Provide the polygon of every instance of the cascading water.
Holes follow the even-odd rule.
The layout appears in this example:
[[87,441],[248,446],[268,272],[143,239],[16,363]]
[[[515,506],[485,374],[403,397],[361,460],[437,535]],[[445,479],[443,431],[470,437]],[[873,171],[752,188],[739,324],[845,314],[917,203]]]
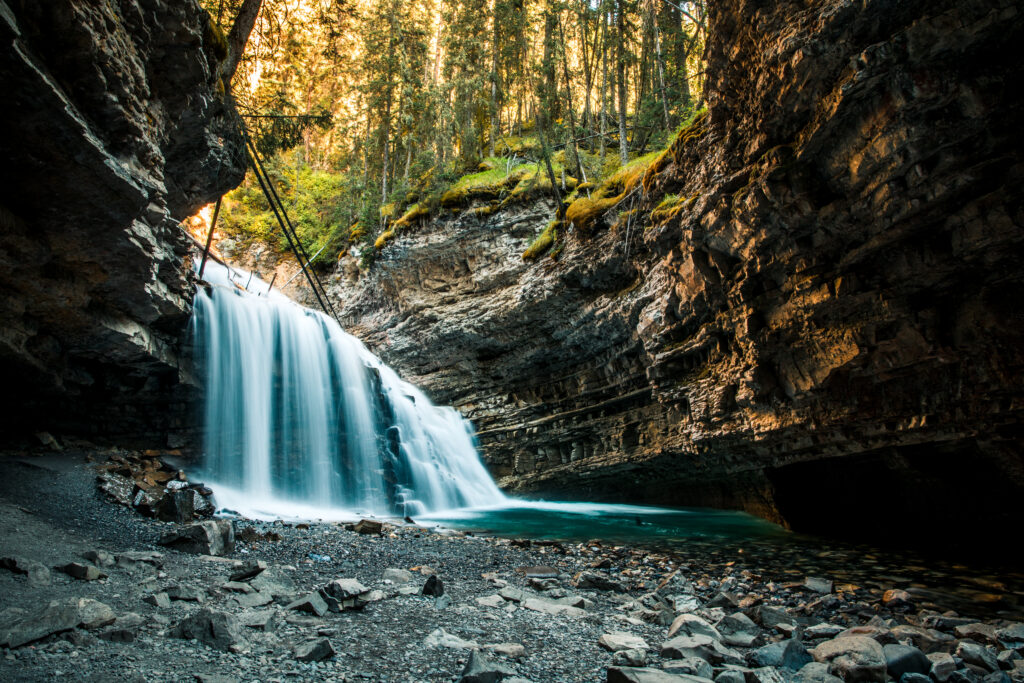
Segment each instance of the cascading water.
[[256,279],[240,289],[228,268],[208,261],[203,275],[210,287],[200,287],[195,302],[192,324],[198,366],[206,389],[203,469],[222,505],[257,515],[315,511],[320,518],[330,510],[377,514],[416,515],[461,507],[502,505],[506,500],[479,459],[469,423],[452,408],[434,406],[421,391],[404,381],[327,316],[298,305]]

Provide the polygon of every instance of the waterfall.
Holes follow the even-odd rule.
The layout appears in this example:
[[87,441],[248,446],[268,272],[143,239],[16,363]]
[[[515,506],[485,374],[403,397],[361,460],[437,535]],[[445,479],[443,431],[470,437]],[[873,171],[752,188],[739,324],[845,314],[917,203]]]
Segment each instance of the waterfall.
[[237,286],[230,269],[208,261],[203,277],[211,285],[199,287],[191,326],[199,372],[205,383],[204,431],[202,471],[223,506],[270,515],[286,509],[318,510],[407,516],[457,508],[499,505],[506,501],[479,459],[470,424],[452,408],[434,406],[420,390],[404,381],[331,318],[298,305],[254,277]]

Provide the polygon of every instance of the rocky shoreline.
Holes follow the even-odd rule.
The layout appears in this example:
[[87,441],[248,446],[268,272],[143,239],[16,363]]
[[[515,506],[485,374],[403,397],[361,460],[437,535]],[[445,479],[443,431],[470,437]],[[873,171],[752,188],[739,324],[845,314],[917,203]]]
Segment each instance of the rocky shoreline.
[[714,562],[698,545],[688,557],[604,544],[490,538],[409,524],[267,523],[244,520],[212,520],[185,525],[142,517],[96,493],[96,468],[80,456],[0,457],[0,557],[0,680],[41,681],[64,675],[103,681],[276,681],[309,679],[346,681],[712,681],[730,683],[793,681],[1024,681],[1024,626],[1009,611],[977,617],[949,612],[899,587],[883,592],[833,581],[829,575],[777,578],[739,554],[732,562]]

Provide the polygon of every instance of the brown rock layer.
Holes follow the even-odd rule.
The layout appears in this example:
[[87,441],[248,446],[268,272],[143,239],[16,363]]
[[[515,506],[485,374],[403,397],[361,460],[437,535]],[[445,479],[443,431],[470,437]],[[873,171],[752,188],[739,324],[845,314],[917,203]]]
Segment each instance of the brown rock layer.
[[[708,116],[673,151],[649,194],[619,209],[639,208],[639,219],[613,214],[590,235],[569,234],[560,260],[526,264],[518,257],[551,215],[545,204],[480,220],[467,216],[434,220],[386,247],[372,270],[355,280],[347,263],[335,289],[348,326],[398,370],[474,420],[487,463],[512,492],[670,504],[739,507],[804,529],[898,534],[925,524],[948,535],[951,527],[994,530],[1021,520],[1024,347],[1024,238],[1022,138],[1019,132],[1024,66],[1013,50],[1024,38],[1021,10],[1015,2],[746,2],[711,3],[707,80]],[[666,192],[690,199],[682,213],[659,223],[646,217]]]
[[240,182],[245,167],[238,122],[215,73],[221,48],[196,0],[120,0],[99,3],[80,0],[0,0],[0,78],[6,98],[0,117],[3,132],[0,195],[0,365],[6,383],[1,407],[4,431],[44,428],[60,433],[101,433],[111,438],[148,438],[181,425],[188,408],[188,393],[179,382],[178,352],[193,293],[185,261],[188,245],[176,222]]

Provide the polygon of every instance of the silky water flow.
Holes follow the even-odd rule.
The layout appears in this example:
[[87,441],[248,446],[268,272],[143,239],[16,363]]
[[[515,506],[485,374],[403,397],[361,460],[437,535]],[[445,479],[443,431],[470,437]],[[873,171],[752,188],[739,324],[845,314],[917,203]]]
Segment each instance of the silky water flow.
[[219,505],[255,516],[286,513],[315,518],[341,512],[407,516],[465,507],[501,505],[506,500],[479,459],[470,425],[452,408],[434,406],[420,390],[404,381],[331,318],[296,304],[254,277],[242,276],[216,263],[208,262],[195,302],[192,325],[197,367],[206,390],[202,474],[215,488]]

